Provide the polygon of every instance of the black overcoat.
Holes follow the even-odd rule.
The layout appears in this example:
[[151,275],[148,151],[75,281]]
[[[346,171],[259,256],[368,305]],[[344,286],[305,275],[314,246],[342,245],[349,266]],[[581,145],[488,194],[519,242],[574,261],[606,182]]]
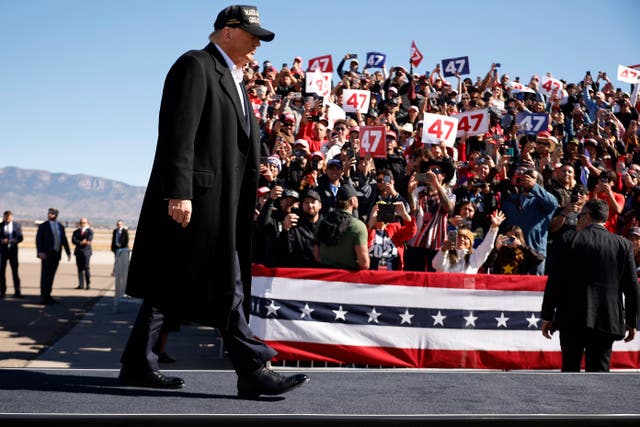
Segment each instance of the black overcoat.
[[[213,326],[223,326],[227,324],[235,287],[234,259],[237,251],[245,295],[250,295],[251,277],[251,235],[259,168],[259,133],[255,117],[251,114],[247,125],[234,80],[221,54],[213,43],[201,50],[189,51],[180,57],[170,69],[165,82],[159,116],[159,133],[155,157],[136,232],[126,290],[129,295],[150,300],[157,307],[179,318]],[[168,199],[191,199],[193,211],[189,225],[184,229],[167,215]]]
[[585,327],[611,335],[618,340],[625,336],[625,324],[631,327],[637,328],[640,297],[632,243],[621,236],[611,233],[601,225],[595,224],[575,234],[567,233],[560,242],[562,250],[556,251],[558,259],[552,260],[544,295],[541,315],[543,320],[553,320],[556,328],[562,331],[583,330]]

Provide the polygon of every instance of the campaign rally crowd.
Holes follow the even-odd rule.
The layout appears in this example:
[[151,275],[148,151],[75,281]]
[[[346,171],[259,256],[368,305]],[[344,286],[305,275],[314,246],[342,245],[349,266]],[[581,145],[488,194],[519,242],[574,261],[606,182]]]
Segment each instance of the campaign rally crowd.
[[[493,64],[485,76],[474,81],[455,72],[449,83],[439,65],[424,75],[414,74],[401,67],[364,68],[353,55],[347,54],[336,67],[341,79],[321,96],[307,91],[309,74],[300,57],[278,70],[269,61],[249,63],[244,69],[244,82],[261,130],[260,179],[254,225],[254,261],[268,266],[317,267],[508,274],[544,274],[554,252],[554,241],[575,228],[582,207],[589,199],[602,199],[610,206],[605,228],[630,239],[640,257],[640,144],[638,130],[638,90],[622,91],[605,72],[587,72],[580,82],[568,82],[547,76],[532,75],[527,82],[499,72],[499,64]],[[386,146],[381,155],[374,152],[373,128],[384,126]],[[369,103],[360,108],[348,109],[353,91],[369,91]],[[445,135],[448,117],[459,118],[457,136]]]

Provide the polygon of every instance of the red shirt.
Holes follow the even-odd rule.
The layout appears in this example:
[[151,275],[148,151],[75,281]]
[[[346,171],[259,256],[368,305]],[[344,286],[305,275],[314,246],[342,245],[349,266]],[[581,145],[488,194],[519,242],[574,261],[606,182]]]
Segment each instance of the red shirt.
[[304,139],[308,141],[309,145],[309,149],[311,153],[315,152],[320,150],[323,144],[327,140],[319,140],[314,138],[315,133],[314,130],[314,122],[307,122],[301,125],[297,137],[300,139]]
[[[617,229],[618,213],[617,215],[615,207],[612,207],[609,198],[609,196],[605,193],[600,192],[594,195],[593,192],[590,198],[591,200],[595,197],[608,203],[610,209],[609,211],[609,215],[605,224],[605,228],[611,232],[616,233]],[[613,194],[617,204],[624,207],[625,199],[623,195],[614,191]]]

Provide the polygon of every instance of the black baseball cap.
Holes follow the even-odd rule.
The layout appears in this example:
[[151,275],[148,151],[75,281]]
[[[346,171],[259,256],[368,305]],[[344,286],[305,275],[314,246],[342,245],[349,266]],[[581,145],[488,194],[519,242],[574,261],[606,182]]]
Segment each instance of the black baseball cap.
[[282,198],[286,198],[289,197],[298,200],[300,199],[299,193],[297,191],[289,189],[285,189],[282,194]]
[[361,197],[363,194],[359,192],[352,186],[348,184],[344,184],[339,187],[337,194],[337,199],[341,201],[346,201],[352,198],[353,197]]
[[258,11],[255,6],[239,5],[233,5],[222,10],[217,17],[214,24],[214,29],[219,30],[225,27],[240,28],[259,38],[261,41],[272,41],[276,37],[274,33],[261,27]]
[[308,189],[303,195],[303,199],[310,198],[314,199],[318,201],[322,202],[321,196],[320,196],[318,192],[312,189]]

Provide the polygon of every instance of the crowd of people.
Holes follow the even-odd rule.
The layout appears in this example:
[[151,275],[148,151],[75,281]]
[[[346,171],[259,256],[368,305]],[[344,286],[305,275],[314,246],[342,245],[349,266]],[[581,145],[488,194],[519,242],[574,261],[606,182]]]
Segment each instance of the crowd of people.
[[[636,258],[640,258],[640,145],[638,126],[638,90],[632,86],[630,93],[616,87],[606,73],[587,73],[580,82],[564,82],[562,89],[545,95],[538,74],[517,85],[493,63],[485,77],[473,81],[456,74],[451,85],[437,66],[427,75],[413,74],[398,66],[373,70],[360,67],[359,61],[346,54],[336,69],[341,79],[324,98],[305,92],[305,71],[301,56],[278,71],[270,61],[253,61],[244,68],[244,82],[261,130],[261,156],[258,204],[255,211],[253,253],[255,262],[271,266],[300,267],[332,266],[341,268],[544,275],[556,241],[576,227],[578,213],[588,199],[602,199],[610,206],[606,229],[633,240]],[[477,135],[462,134],[451,148],[444,143],[422,143],[423,114],[432,113],[448,116],[476,110],[489,110],[488,132]],[[344,89],[369,89],[372,100],[367,110],[344,114],[346,118],[330,121],[327,104],[341,105]],[[375,158],[360,153],[360,128],[373,125],[386,127],[386,158]],[[533,134],[515,120],[520,112],[547,113],[549,127]],[[326,250],[327,240],[333,240],[333,250]]]

